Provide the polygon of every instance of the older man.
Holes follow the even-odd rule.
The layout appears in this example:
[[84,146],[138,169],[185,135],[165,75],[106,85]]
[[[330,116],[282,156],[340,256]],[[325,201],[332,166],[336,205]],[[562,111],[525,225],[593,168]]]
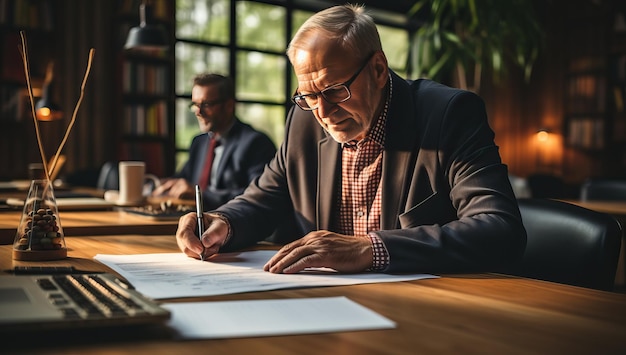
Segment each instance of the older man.
[[298,80],[298,87],[293,99],[296,106],[289,112],[284,142],[264,173],[242,195],[204,217],[207,228],[199,240],[194,233],[196,222],[193,215],[182,216],[176,238],[180,249],[191,257],[208,256],[249,246],[261,239],[281,222],[290,221],[294,226],[290,239],[265,266],[265,270],[276,273],[296,273],[308,267],[330,267],[342,272],[382,271],[387,272],[437,272],[499,269],[520,258],[525,248],[526,234],[509,180],[506,166],[502,164],[482,100],[473,93],[450,88],[427,80],[405,81],[390,70],[374,23],[360,6],[346,5],[333,7],[316,14],[304,23],[292,40],[287,52]]

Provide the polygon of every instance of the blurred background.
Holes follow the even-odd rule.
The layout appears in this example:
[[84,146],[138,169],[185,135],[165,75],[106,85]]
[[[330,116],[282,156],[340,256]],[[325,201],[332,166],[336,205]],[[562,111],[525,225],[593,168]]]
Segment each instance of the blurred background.
[[[185,160],[191,138],[199,132],[195,118],[188,109],[192,77],[199,72],[214,72],[235,77],[238,101],[237,116],[268,134],[278,146],[282,142],[284,119],[297,83],[284,51],[291,36],[312,13],[342,1],[277,0],[253,1],[225,0],[0,0],[0,33],[2,48],[0,59],[0,180],[28,179],[28,164],[42,161],[35,138],[33,119],[20,50],[20,30],[26,34],[34,101],[45,99],[56,105],[50,115],[38,117],[47,158],[55,153],[75,110],[91,47],[96,49],[93,64],[73,130],[63,150],[66,160],[58,176],[74,184],[94,185],[101,168],[106,162],[124,160],[146,160],[147,172],[160,176],[170,176]],[[618,0],[416,1],[361,1],[376,20],[392,70],[410,79],[429,78],[477,92],[485,101],[490,121],[504,162],[508,165],[513,183],[519,182],[519,193],[543,197],[577,198],[582,184],[592,178],[626,178],[626,116],[624,105],[626,86],[626,4]],[[143,26],[152,28],[163,41],[146,47],[128,43],[130,29]]]

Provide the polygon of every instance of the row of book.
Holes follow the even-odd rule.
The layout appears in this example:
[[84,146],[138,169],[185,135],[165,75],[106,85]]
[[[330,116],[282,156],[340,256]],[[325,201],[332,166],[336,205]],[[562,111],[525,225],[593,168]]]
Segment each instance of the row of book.
[[167,137],[168,133],[167,112],[167,104],[163,100],[154,104],[149,105],[139,104],[125,105],[123,112],[123,132],[126,134],[136,136],[148,136]]
[[567,110],[571,113],[579,113],[600,112],[605,110],[606,106],[606,94],[605,81],[604,77],[588,74],[583,75],[577,75],[570,78],[568,83],[567,100]]
[[168,68],[163,65],[150,64],[126,60],[123,65],[123,92],[126,93],[140,94],[163,95],[168,94],[169,85]]
[[569,145],[580,148],[595,150],[604,148],[605,144],[604,120],[600,117],[585,117],[583,118],[571,118],[568,124],[568,141]]
[[165,167],[167,159],[167,155],[161,142],[156,142],[142,141],[140,142],[124,142],[118,146],[118,157],[120,161],[124,160],[131,161],[144,161],[146,164],[146,172],[161,177],[167,176]]
[[13,27],[20,28],[39,29],[49,31],[54,28],[54,21],[52,0],[40,0],[36,1],[30,0],[0,0],[0,24]]
[[[149,2],[150,7],[152,11],[154,18],[163,19],[167,19],[169,15],[172,11],[176,0],[157,0]],[[119,3],[117,8],[118,8],[121,14],[125,14],[136,15],[138,16],[139,12],[139,8],[142,3],[145,3],[145,0],[118,0]]]

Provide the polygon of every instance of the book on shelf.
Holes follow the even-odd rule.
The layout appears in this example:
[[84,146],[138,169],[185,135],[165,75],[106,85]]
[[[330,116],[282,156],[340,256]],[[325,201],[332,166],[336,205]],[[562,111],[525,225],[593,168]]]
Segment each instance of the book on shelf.
[[148,64],[129,60],[125,60],[123,66],[123,93],[131,94],[167,95],[168,91],[168,68],[163,65]]
[[572,146],[587,149],[595,150],[604,148],[605,144],[604,139],[604,123],[602,119],[586,117],[587,118],[580,118],[570,119],[568,129],[568,143]]
[[163,101],[159,101],[158,103],[146,105],[140,104],[125,105],[124,110],[124,133],[135,136],[146,136],[167,137],[168,133],[167,118],[167,104]]
[[160,177],[165,176],[166,172],[165,167],[165,154],[166,150],[161,142],[141,141],[143,142],[126,142],[120,145],[118,156],[120,161],[124,160],[143,161],[146,163],[146,172]]

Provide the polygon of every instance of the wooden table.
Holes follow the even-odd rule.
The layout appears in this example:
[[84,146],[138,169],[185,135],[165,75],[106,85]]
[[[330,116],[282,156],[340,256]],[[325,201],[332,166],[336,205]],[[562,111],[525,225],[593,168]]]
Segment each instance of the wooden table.
[[[178,218],[162,219],[157,219],[124,212],[122,208],[116,207],[111,207],[101,210],[60,210],[59,215],[65,236],[81,235],[126,234],[174,234],[178,224]],[[0,211],[0,244],[12,244],[21,218],[22,210],[16,208]],[[164,197],[149,197],[145,204],[156,208],[163,202],[168,202],[176,206],[183,206],[189,208],[195,207],[193,200],[183,200]],[[97,197],[102,197],[103,191],[86,188],[80,188],[67,191]],[[22,191],[0,192],[0,198],[14,197],[24,198],[26,192]]]
[[[62,227],[66,237],[83,235],[124,234],[143,234],[147,235],[158,234],[169,234],[174,235],[178,225],[178,219],[158,220],[129,213],[119,210],[109,210],[107,211],[63,211],[59,212]],[[22,212],[20,211],[5,211],[0,213],[0,244],[12,244],[19,224]]]
[[[462,275],[444,275],[440,278],[407,282],[282,290],[188,299],[196,301],[267,299],[310,297],[344,296],[387,317],[397,323],[396,329],[233,339],[181,341],[173,340],[165,327],[152,327],[95,331],[83,330],[29,334],[4,341],[2,351],[11,353],[167,354],[423,354],[626,354],[626,295],[496,274],[466,274]],[[108,270],[105,266],[92,260],[96,253],[119,254],[168,252],[178,251],[174,236],[112,235],[66,238],[70,256],[63,261],[33,262],[11,261],[11,245],[0,246],[0,267],[5,270],[16,265],[72,265],[85,270]]]

